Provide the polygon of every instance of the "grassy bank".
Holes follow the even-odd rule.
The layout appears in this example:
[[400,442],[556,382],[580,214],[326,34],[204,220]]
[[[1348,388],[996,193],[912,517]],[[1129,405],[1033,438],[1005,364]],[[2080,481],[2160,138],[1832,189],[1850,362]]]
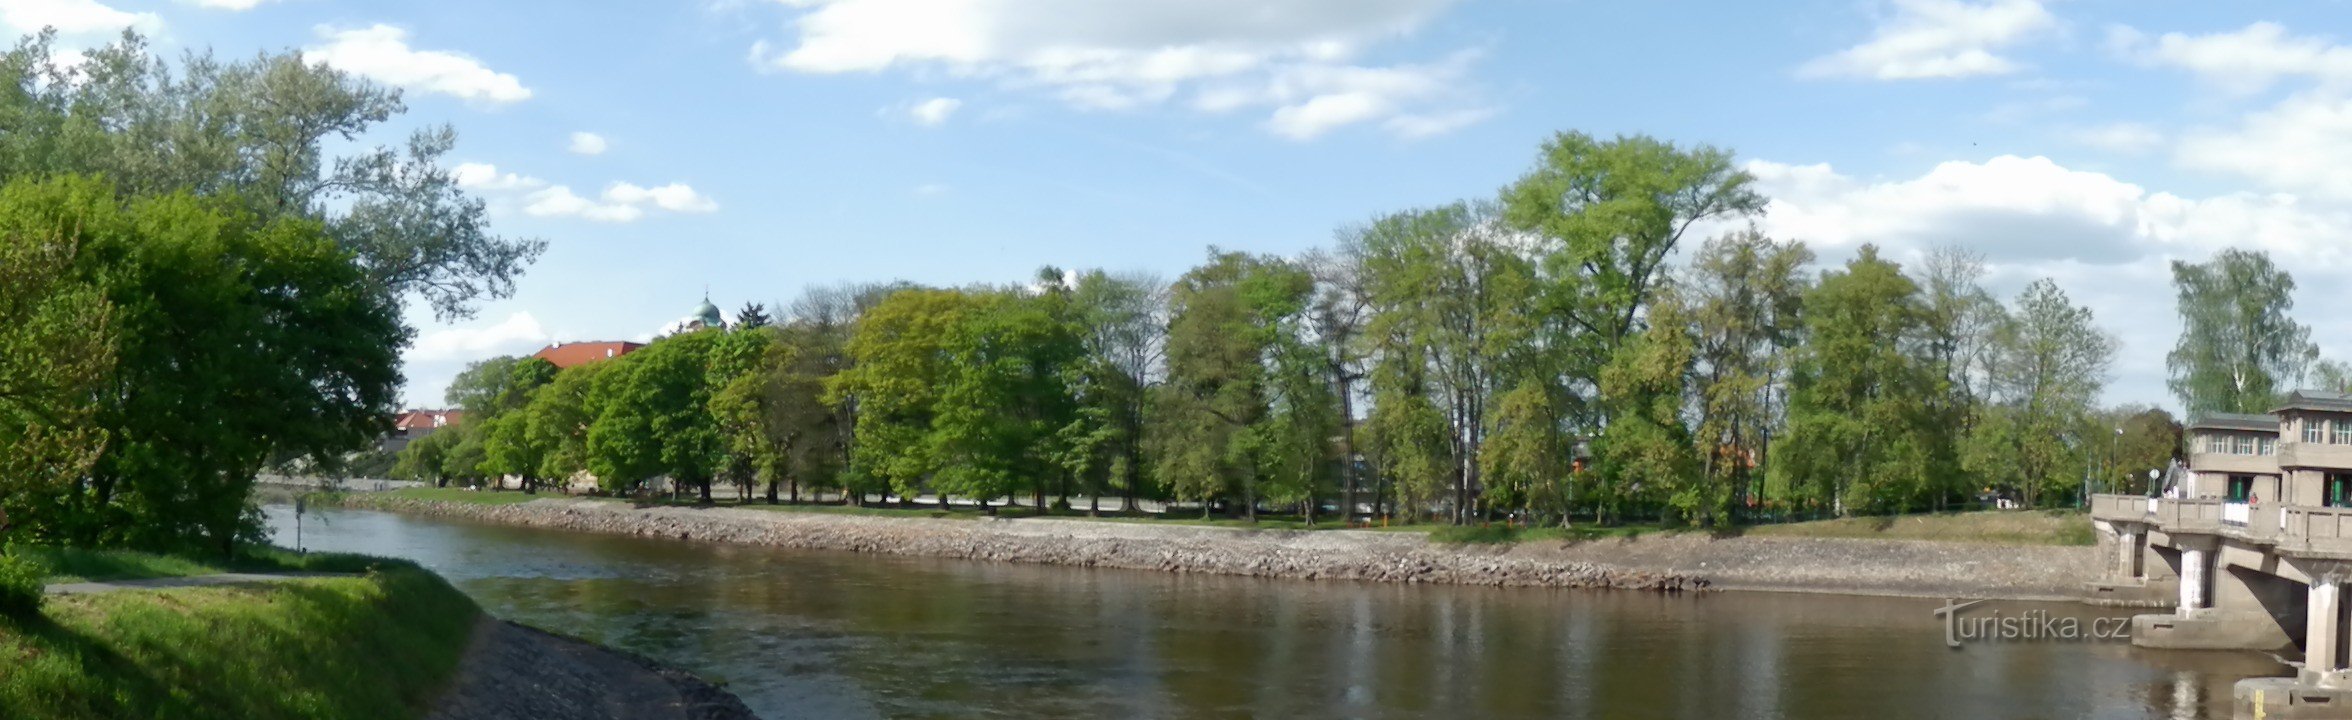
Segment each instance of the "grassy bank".
[[338,556],[308,560],[267,552],[243,564],[213,565],[183,559],[53,551],[54,563],[96,575],[186,575],[227,570],[286,569],[331,572],[375,568],[361,577],[308,579],[263,585],[123,591],[49,598],[37,617],[0,619],[0,716],[62,719],[161,718],[361,718],[418,717],[453,676],[480,610],[436,575],[405,562]]
[[[1718,535],[1907,540],[2023,545],[2094,545],[2093,529],[2082,513],[2070,511],[1972,511],[1948,513],[1854,518],[1747,526],[1713,532]],[[1464,527],[1425,523],[1384,525],[1358,529],[1427,533],[1433,542],[1448,544],[1505,544],[1527,542],[1576,542],[1666,533],[1709,532],[1700,530],[1636,525],[1514,528],[1500,524]],[[997,517],[1059,517],[1096,521],[1279,530],[1328,530],[1348,527],[1327,517],[1312,526],[1295,516],[1266,515],[1254,524],[1233,517],[1204,519],[1190,513],[1088,516],[1083,509],[1042,513],[1031,507],[998,507]],[[976,507],[849,507],[834,505],[771,505],[755,502],[741,505],[726,502],[719,505],[761,511],[945,519],[970,519],[989,515]],[[412,488],[369,495],[400,499],[504,506],[563,494],[528,495],[518,492],[482,492],[437,488]],[[700,506],[694,502],[637,501],[603,498],[577,498],[656,505]]]
[[2083,513],[2070,511],[1978,511],[1920,515],[1848,518],[1745,528],[1745,534],[1760,536],[1888,539],[2026,545],[2093,545],[2097,541],[2090,522]]

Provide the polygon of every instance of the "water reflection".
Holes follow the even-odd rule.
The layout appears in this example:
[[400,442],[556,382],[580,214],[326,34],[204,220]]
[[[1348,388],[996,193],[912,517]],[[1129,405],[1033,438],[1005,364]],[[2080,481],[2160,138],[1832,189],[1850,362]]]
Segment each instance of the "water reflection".
[[[2150,718],[2227,716],[2230,685],[2239,677],[2287,672],[2261,654],[2152,652],[2121,645],[2046,642],[1945,647],[1934,601],[1727,593],[1695,596],[1274,581],[773,550],[512,528],[331,510],[309,515],[304,538],[313,547],[411,557],[442,573],[498,615],[635,650],[724,681],[768,718],[988,717],[1167,718],[1669,717],[1673,718],[1994,717]],[[2052,614],[2084,618],[2129,614],[2070,605],[2046,605]],[[271,507],[272,522],[291,540],[291,514]]]

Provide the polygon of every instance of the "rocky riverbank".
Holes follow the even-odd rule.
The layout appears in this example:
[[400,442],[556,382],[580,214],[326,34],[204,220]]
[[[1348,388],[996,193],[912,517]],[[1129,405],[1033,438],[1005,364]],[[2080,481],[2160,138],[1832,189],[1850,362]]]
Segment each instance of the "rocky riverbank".
[[1046,518],[1003,520],[898,518],[721,507],[635,506],[623,502],[555,498],[496,505],[353,493],[340,498],[345,506],[523,526],[700,541],[964,559],[1278,578],[1530,587],[1604,588],[1670,591],[1729,589],[1967,598],[2072,599],[2098,566],[2095,548],[1782,537],[1719,537],[1688,533],[1578,542],[1529,542],[1502,546],[1434,544],[1418,533],[1334,530],[1310,531],[1261,530]]
[[460,667],[458,679],[428,716],[428,720],[533,720],[543,718],[571,718],[581,720],[756,720],[756,716],[735,696],[687,672],[664,666],[644,657],[484,616],[478,625]]

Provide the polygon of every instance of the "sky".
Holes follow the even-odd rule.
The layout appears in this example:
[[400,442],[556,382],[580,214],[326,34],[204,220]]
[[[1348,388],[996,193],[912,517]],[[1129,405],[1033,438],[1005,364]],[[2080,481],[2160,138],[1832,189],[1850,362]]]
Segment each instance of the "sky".
[[2180,332],[2167,268],[2230,247],[2266,250],[2299,281],[2296,312],[2329,357],[2351,359],[2352,170],[2352,3],[2341,0],[1843,0],[1596,2],[1575,0],[752,0],[557,2],[274,0],[0,0],[0,24],[19,34],[54,25],[68,47],[98,45],[129,24],[170,54],[207,50],[232,57],[285,49],[404,90],[410,111],[362,143],[394,142],[419,125],[449,123],[461,134],[452,170],[489,204],[497,233],[545,239],[549,248],[508,299],[482,304],[476,317],[445,324],[413,308],[417,339],[405,355],[406,403],[438,407],[447,380],[472,360],[534,351],[550,341],[645,339],[708,297],[731,314],[747,302],[785,303],[811,285],[900,279],[942,285],[1021,282],[1043,265],[1181,274],[1212,247],[1281,254],[1331,245],[1336,231],[1388,212],[1488,196],[1529,170],[1540,145],[1557,131],[1642,135],[1733,150],[1772,203],[1755,224],[1776,237],[1805,240],[1830,265],[1870,242],[1905,263],[1944,243],[1984,254],[1992,291],[2006,298],[2049,276],[2121,341],[2105,401],[2178,406],[2166,390],[2164,360]]

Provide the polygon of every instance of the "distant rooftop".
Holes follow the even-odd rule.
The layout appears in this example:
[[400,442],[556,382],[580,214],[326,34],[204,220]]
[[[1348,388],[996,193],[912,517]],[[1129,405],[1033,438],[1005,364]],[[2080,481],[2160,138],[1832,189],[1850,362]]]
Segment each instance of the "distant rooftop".
[[2211,412],[2194,415],[2187,426],[2188,429],[2213,429],[2255,431],[2275,433],[2279,431],[2280,422],[2277,416],[2269,414],[2252,414]]
[[580,365],[620,356],[643,347],[641,343],[622,341],[558,343],[536,352],[533,357],[545,360],[560,369],[566,369]]
[[2315,390],[2298,390],[2288,394],[2281,405],[2275,412],[2290,410],[2305,410],[2339,412],[2352,412],[2352,394],[2338,392]]

